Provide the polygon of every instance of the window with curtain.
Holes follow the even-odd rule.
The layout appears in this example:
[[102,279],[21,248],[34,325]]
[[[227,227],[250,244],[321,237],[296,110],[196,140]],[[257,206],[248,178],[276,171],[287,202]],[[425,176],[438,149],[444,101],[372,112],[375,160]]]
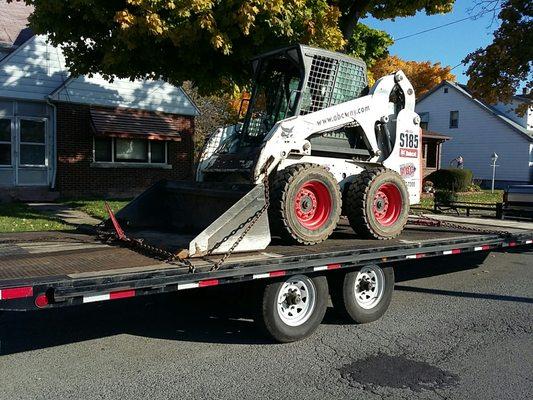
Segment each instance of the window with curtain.
[[142,139],[138,139],[102,137],[94,137],[94,162],[128,163],[167,164],[167,142]]
[[459,115],[459,111],[450,111],[450,122],[449,127],[452,128],[458,128]]

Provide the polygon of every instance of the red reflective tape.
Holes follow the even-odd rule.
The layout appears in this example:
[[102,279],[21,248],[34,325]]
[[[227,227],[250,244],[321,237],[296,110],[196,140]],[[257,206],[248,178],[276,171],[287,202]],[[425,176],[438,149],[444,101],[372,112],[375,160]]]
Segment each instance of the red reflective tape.
[[481,246],[482,250],[486,250],[490,249],[490,245],[483,245]]
[[327,267],[328,270],[338,269],[341,268],[341,264],[328,264]]
[[110,300],[126,298],[134,297],[135,295],[135,290],[125,290],[127,291],[123,291],[111,292],[109,295]]
[[417,260],[419,258],[423,258],[427,255],[424,253],[419,253],[417,254],[416,255]]
[[287,273],[284,271],[274,271],[269,273],[269,276],[272,277],[284,276]]
[[516,242],[509,242],[509,247],[514,247],[518,244]]
[[461,249],[452,249],[452,254],[459,254],[461,253]]
[[200,281],[199,283],[199,287],[202,287],[215,286],[219,284],[219,280],[217,279],[211,279],[213,280],[208,280]]
[[4,289],[0,290],[0,299],[2,300],[6,300],[31,297],[33,296],[33,287],[19,287],[17,288],[12,288]]

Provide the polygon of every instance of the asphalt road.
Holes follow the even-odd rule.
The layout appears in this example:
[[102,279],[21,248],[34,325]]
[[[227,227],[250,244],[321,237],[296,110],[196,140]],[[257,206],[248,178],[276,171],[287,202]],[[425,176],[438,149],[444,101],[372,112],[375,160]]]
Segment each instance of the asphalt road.
[[[6,313],[0,319],[0,399],[200,399],[205,398],[228,399],[252,398],[331,399],[533,399],[533,252],[493,253],[486,260],[462,255],[398,266],[396,289],[390,309],[380,321],[360,326],[343,324],[329,309],[324,323],[310,339],[287,345],[272,344],[261,335],[250,320],[229,318],[222,310],[231,310],[235,316],[243,315],[242,306],[250,303],[250,297],[203,289],[209,296],[198,306],[196,298],[171,296],[118,301],[48,312],[20,314]],[[207,312],[209,302],[216,304],[216,312]]]

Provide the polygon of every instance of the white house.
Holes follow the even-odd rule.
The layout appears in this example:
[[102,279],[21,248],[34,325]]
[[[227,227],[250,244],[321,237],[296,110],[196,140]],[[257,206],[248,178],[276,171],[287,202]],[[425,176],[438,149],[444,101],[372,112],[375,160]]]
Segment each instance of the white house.
[[526,115],[522,117],[516,114],[514,110],[519,103],[531,101],[523,96],[515,96],[512,103],[492,106],[473,97],[465,85],[444,81],[419,99],[416,106],[417,113],[421,116],[422,128],[439,132],[451,138],[442,146],[442,167],[448,166],[457,156],[464,157],[464,167],[473,171],[474,178],[480,180],[486,186],[492,177],[491,157],[495,152],[498,156],[496,174],[496,186],[502,188],[513,183],[527,184],[533,182],[533,110],[531,104]]

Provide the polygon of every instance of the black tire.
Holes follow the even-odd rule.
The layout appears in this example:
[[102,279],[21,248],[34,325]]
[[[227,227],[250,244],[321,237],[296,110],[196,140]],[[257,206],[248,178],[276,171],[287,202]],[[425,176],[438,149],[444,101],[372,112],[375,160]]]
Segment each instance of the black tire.
[[[330,280],[330,294],[334,310],[344,319],[360,324],[372,322],[377,320],[384,315],[390,304],[392,297],[394,286],[394,273],[393,268],[389,266],[382,268],[376,265],[362,267],[360,270],[336,276],[332,276]],[[380,298],[373,303],[369,303],[367,307],[363,307],[357,300],[356,296],[362,293],[357,288],[359,284],[357,281],[361,270],[371,267],[382,272],[383,282],[383,290]]]
[[[319,164],[302,163],[290,166],[276,173],[271,183],[271,202],[269,212],[269,216],[273,233],[280,236],[285,242],[312,245],[326,240],[336,227],[340,217],[342,204],[342,199],[338,183],[332,174]],[[320,207],[325,207],[325,211],[321,212]],[[296,210],[297,203],[300,214]],[[313,193],[310,197],[307,193]],[[325,201],[319,201],[322,197]]]
[[[296,275],[281,281],[277,281],[266,285],[262,293],[262,297],[258,303],[259,307],[256,317],[256,321],[265,332],[267,334],[275,340],[282,343],[287,343],[303,339],[309,336],[315,331],[322,321],[327,308],[328,296],[328,286],[327,279],[323,276],[319,276],[311,277],[303,275]],[[278,298],[286,283],[292,281],[304,278],[313,284],[315,294],[314,305],[306,319],[299,324],[292,326],[285,322],[280,315],[281,313],[278,309]]]
[[[374,168],[363,171],[349,186],[346,192],[346,204],[345,211],[352,228],[360,237],[378,239],[382,240],[395,238],[400,235],[407,222],[410,208],[409,203],[409,194],[404,181],[399,174],[394,171],[384,168]],[[394,200],[389,204],[382,199]],[[383,195],[388,192],[390,196]],[[392,213],[390,218],[387,213]],[[394,210],[398,210],[397,216]]]

